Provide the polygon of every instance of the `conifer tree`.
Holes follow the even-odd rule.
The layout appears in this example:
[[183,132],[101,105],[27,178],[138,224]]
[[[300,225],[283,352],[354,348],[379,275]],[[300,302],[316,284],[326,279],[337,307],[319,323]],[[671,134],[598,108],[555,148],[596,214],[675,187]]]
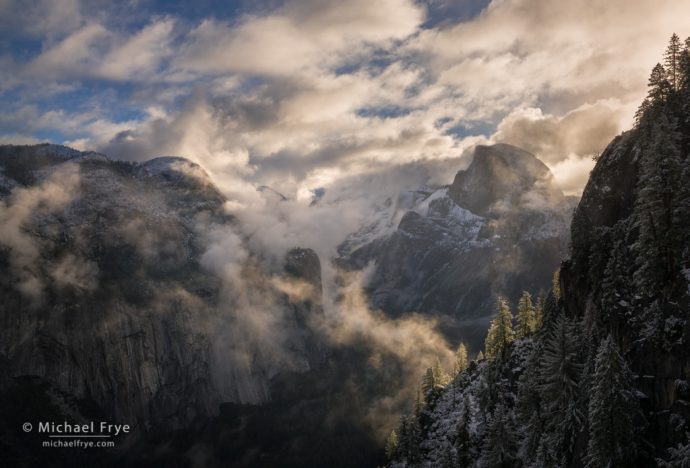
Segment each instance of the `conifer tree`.
[[548,337],[553,330],[557,315],[560,313],[560,308],[558,304],[558,301],[554,295],[553,290],[549,290],[544,299],[542,308],[541,319],[541,326],[539,330],[539,334],[543,338]]
[[417,463],[421,457],[420,443],[421,445],[421,429],[417,420],[414,416],[401,416],[401,421],[397,433],[397,451],[396,449],[397,458],[405,461],[410,464]]
[[432,405],[442,393],[443,390],[448,383],[449,379],[448,375],[445,372],[442,367],[439,359],[437,358],[433,366],[427,369],[423,378],[421,387],[427,405]]
[[390,434],[386,441],[385,450],[386,456],[388,460],[392,460],[396,459],[397,455],[398,443],[398,438],[397,434],[394,429]]
[[613,232],[613,238],[617,239],[614,243],[605,269],[602,283],[601,310],[607,316],[599,318],[604,320],[610,330],[615,330],[624,325],[631,310],[635,293],[632,283],[632,273],[634,266],[632,262],[633,257],[626,242],[624,226],[615,226]]
[[461,342],[457,350],[454,371],[454,376],[464,371],[469,365],[469,361],[467,349],[465,343]]
[[485,358],[485,357],[482,351],[480,350],[477,354],[476,360],[479,362],[484,360]]
[[666,69],[659,63],[652,69],[648,84],[650,89],[648,93],[648,98],[652,104],[662,103],[666,101],[671,92],[672,87],[668,79]]
[[545,294],[542,289],[537,297],[535,308],[535,331],[540,329],[543,324],[543,318],[544,308]]
[[674,33],[671,38],[664,56],[667,74],[668,74],[668,80],[673,90],[678,90],[680,83],[680,67],[679,63],[682,50],[681,41],[677,34]]
[[478,466],[489,468],[511,468],[515,466],[517,451],[513,424],[510,410],[501,404],[497,404],[496,408],[484,441],[482,448],[482,456]]
[[532,299],[530,293],[524,290],[518,304],[516,335],[517,338],[523,338],[532,334],[536,329],[536,317],[535,308],[532,303]]
[[518,392],[515,410],[517,422],[522,428],[518,453],[525,466],[535,459],[543,431],[543,420],[539,373],[539,367],[543,351],[542,343],[537,341],[534,348],[530,354],[518,384]]
[[473,441],[470,429],[471,419],[471,402],[469,394],[466,394],[463,401],[462,412],[457,425],[456,445],[457,455],[456,459],[458,468],[469,468],[476,458]]
[[512,325],[513,317],[507,300],[502,297],[498,297],[498,315],[491,321],[485,343],[485,354],[488,360],[492,360],[499,357],[503,358],[507,347],[514,340],[514,333]]
[[635,126],[637,128],[639,128],[642,122],[644,117],[648,112],[652,105],[652,101],[649,98],[645,98],[640,105],[637,110],[634,116]]
[[410,452],[410,442],[408,434],[408,430],[409,418],[406,414],[400,417],[400,421],[396,435],[397,436],[397,440],[396,457],[399,459],[407,459],[407,457]]
[[560,279],[560,268],[554,272],[552,279],[552,295],[553,293],[555,299],[558,300],[561,298]]
[[690,49],[686,48],[681,52],[679,60],[679,81],[678,85],[680,91],[686,91],[690,86]]
[[545,424],[546,439],[542,438],[547,450],[551,451],[552,457],[567,461],[572,454],[575,439],[583,423],[583,416],[579,410],[578,403],[579,392],[578,383],[582,367],[578,355],[579,349],[573,324],[560,312],[556,317],[551,331],[545,342],[540,369],[541,392],[544,413],[546,417]]
[[589,441],[586,460],[588,468],[601,468],[634,466],[636,453],[633,417],[638,411],[636,399],[634,395],[632,375],[612,338],[608,336],[600,345],[597,354],[589,407]]

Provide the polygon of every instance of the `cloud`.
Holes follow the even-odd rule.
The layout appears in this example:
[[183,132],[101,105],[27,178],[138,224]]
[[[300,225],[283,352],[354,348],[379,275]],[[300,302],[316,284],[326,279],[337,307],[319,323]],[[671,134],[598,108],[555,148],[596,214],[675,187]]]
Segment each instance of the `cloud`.
[[[353,0],[335,3],[291,2],[266,10],[257,9],[230,19],[210,16],[197,22],[164,14],[135,22],[116,8],[94,15],[92,6],[80,5],[77,23],[46,40],[40,53],[28,60],[10,55],[3,59],[21,80],[4,80],[12,90],[23,82],[58,95],[69,85],[95,90],[87,110],[37,106],[30,93],[7,111],[6,134],[30,134],[54,129],[85,148],[96,148],[117,157],[140,160],[159,154],[181,154],[203,164],[216,180],[233,179],[233,185],[246,187],[245,177],[284,191],[305,191],[384,164],[454,158],[474,142],[506,137],[542,151],[539,155],[553,165],[570,155],[601,151],[605,139],[628,121],[645,92],[646,76],[673,29],[682,32],[689,5],[664,0],[660,6],[650,0],[629,5],[621,0],[601,4],[590,0],[556,3],[543,0],[459,3],[458,9],[445,2],[414,3],[400,0],[373,3]],[[129,101],[109,97],[104,89],[121,83],[133,87]],[[586,115],[601,125],[601,132],[584,131]],[[594,136],[585,149],[577,135]],[[452,9],[444,22],[433,16]],[[21,110],[27,107],[36,109],[32,118]],[[132,119],[131,108],[141,111]],[[32,130],[20,131],[27,122]]]
[[49,273],[55,283],[61,288],[70,287],[88,291],[93,290],[98,286],[98,267],[94,262],[86,260],[68,252],[51,268]]
[[131,37],[127,38],[119,44],[112,48],[104,58],[97,72],[105,78],[120,80],[137,81],[151,77],[157,70],[162,61],[173,53],[171,46],[172,34],[175,21],[167,18],[153,22]]
[[[36,236],[26,231],[35,228],[41,218],[61,210],[73,200],[80,181],[78,167],[72,164],[64,164],[47,179],[38,185],[30,188],[19,187],[14,189],[7,200],[0,201],[0,246],[8,250],[9,270],[14,279],[14,287],[35,304],[39,304],[43,300],[44,286],[41,271],[41,242]],[[72,284],[84,283],[73,271],[74,260],[66,257],[52,271],[54,277],[60,282]]]
[[106,45],[106,41],[110,35],[106,28],[96,22],[84,26],[65,38],[57,44],[44,51],[27,66],[26,71],[29,75],[51,76],[60,78],[79,77],[91,75],[93,70],[99,66],[99,59]]
[[[383,388],[370,395],[365,420],[383,439],[396,424],[397,416],[414,401],[423,372],[438,359],[449,372],[453,367],[455,352],[436,329],[436,321],[422,314],[411,314],[398,319],[388,318],[382,311],[371,310],[363,286],[369,271],[364,270],[356,273],[331,272],[337,276],[335,283],[342,285],[326,298],[326,312],[320,326],[321,331],[333,345],[366,349],[366,374],[373,373],[377,381],[383,383]],[[355,384],[356,392],[366,392]]]
[[593,164],[592,159],[605,148],[612,138],[631,125],[631,108],[615,100],[605,100],[589,104],[585,104],[561,116],[545,114],[538,108],[519,108],[507,115],[498,125],[496,131],[490,138],[496,142],[507,143],[523,148],[534,154],[549,166],[558,184],[566,193],[579,194],[583,188]]
[[556,182],[566,194],[579,196],[588,180],[589,174],[595,163],[592,158],[584,157],[573,154],[569,154],[567,158],[560,161],[552,166],[551,170],[553,174]]
[[360,52],[362,47],[405,37],[414,32],[423,19],[423,10],[405,0],[389,0],[373,3],[361,0],[354,0],[346,2],[326,3],[317,1],[293,2],[268,15],[246,16],[236,26],[207,19],[192,30],[175,63],[178,68],[204,73],[221,73],[236,72],[265,75],[288,75],[335,65]]
[[34,79],[42,79],[47,75],[60,80],[71,79],[83,80],[88,78],[135,82],[151,79],[158,70],[162,62],[172,54],[171,43],[173,36],[174,20],[170,18],[161,18],[152,22],[130,36],[120,34],[112,31],[102,24],[94,22],[86,24],[43,51],[26,66],[24,73]]

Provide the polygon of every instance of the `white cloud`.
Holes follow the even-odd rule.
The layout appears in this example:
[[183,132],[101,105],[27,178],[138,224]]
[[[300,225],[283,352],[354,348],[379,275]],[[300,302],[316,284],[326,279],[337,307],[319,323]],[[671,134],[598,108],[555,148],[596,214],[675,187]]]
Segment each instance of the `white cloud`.
[[102,50],[110,33],[101,24],[93,23],[86,25],[65,38],[60,42],[44,51],[28,65],[27,70],[30,75],[37,75],[42,78],[46,76],[53,77],[77,76],[90,75],[99,63],[98,57],[102,54]]
[[[79,180],[79,168],[75,165],[67,164],[62,166],[41,183],[28,188],[20,187],[13,190],[10,196],[0,202],[0,245],[9,250],[9,267],[8,272],[14,279],[14,287],[31,300],[32,304],[40,304],[43,299],[44,285],[40,275],[42,241],[40,237],[27,232],[34,228],[39,218],[59,211],[69,204],[77,194]],[[56,267],[54,273],[67,283],[73,284],[77,279],[72,268],[76,263],[70,260],[71,266],[66,263]]]
[[588,179],[589,174],[595,163],[593,159],[572,154],[568,154],[567,158],[549,166],[556,182],[567,195],[580,195]]
[[567,158],[569,154],[591,157],[602,150],[613,137],[632,124],[631,114],[633,109],[615,100],[606,100],[583,105],[561,116],[545,114],[538,108],[519,108],[507,115],[499,124],[492,138],[497,141],[512,144],[532,152],[546,163],[556,163]]
[[424,18],[423,10],[406,0],[387,0],[376,2],[361,0],[353,0],[342,2],[327,2],[311,1],[290,3],[274,13],[264,16],[248,16],[235,26],[213,20],[206,20],[190,32],[188,42],[182,49],[176,62],[177,67],[203,73],[221,73],[236,72],[269,75],[288,75],[333,66],[362,52],[362,48],[375,44],[379,45],[395,39],[402,39],[414,32]]
[[174,23],[173,19],[164,19],[152,23],[123,42],[110,50],[103,60],[98,72],[103,76],[111,79],[137,81],[146,78],[150,78],[156,71],[162,60],[168,57],[172,52],[170,45]]
[[[422,6],[407,0],[364,1],[350,0],[339,2],[289,2],[266,13],[255,12],[228,22],[211,17],[193,24],[173,17],[158,17],[136,30],[118,29],[113,19],[101,15],[87,23],[80,12],[78,25],[44,42],[45,51],[25,66],[13,59],[4,59],[9,68],[20,67],[19,73],[12,73],[55,93],[76,79],[123,81],[135,85],[130,104],[139,105],[148,116],[137,120],[113,121],[107,104],[75,112],[55,108],[39,113],[30,98],[4,117],[12,134],[31,134],[20,127],[60,131],[83,147],[98,147],[118,158],[145,159],[161,154],[182,154],[204,165],[213,177],[240,192],[257,183],[268,184],[288,193],[306,193],[316,185],[329,185],[344,177],[413,161],[452,159],[499,127],[490,139],[512,142],[536,153],[553,167],[573,156],[582,159],[602,150],[609,138],[629,124],[634,109],[645,93],[647,74],[674,29],[682,34],[690,9],[690,2],[623,2],[520,0],[495,1],[475,19],[432,29],[420,29],[426,15]],[[572,171],[584,171],[584,165],[570,165]],[[9,80],[7,86],[18,86],[18,80]],[[583,181],[583,172],[570,179]]]

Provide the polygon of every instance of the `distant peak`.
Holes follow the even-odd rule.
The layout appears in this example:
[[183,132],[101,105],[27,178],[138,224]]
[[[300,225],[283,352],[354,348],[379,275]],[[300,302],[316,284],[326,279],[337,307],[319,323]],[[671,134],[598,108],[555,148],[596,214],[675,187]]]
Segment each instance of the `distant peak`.
[[475,152],[485,152],[500,153],[513,154],[518,153],[534,157],[535,156],[523,149],[508,143],[498,143],[491,145],[477,145],[475,148]]
[[466,170],[459,171],[449,189],[448,195],[459,205],[481,216],[489,215],[499,206],[520,206],[521,198],[528,194],[553,201],[561,200],[564,196],[555,183],[553,175],[547,166],[535,156],[527,151],[512,145],[502,143],[493,145],[480,145],[475,147],[473,160]]
[[186,158],[177,156],[162,156],[151,159],[141,164],[141,169],[151,176],[162,176],[167,179],[176,179],[185,176],[207,182],[212,181],[206,171],[198,164]]
[[478,163],[483,159],[492,159],[501,161],[504,165],[513,167],[524,172],[535,173],[550,173],[550,171],[544,163],[533,154],[521,148],[505,143],[499,143],[492,145],[479,145],[475,147],[473,163],[476,159]]

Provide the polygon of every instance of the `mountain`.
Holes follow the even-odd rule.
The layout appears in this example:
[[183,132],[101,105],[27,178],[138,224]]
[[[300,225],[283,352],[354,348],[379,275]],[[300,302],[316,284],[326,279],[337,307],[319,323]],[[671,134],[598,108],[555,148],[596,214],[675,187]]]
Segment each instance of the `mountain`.
[[[518,315],[516,330],[505,310],[492,322],[486,344],[486,357],[470,362],[448,381],[439,369],[430,369],[423,383],[424,395],[412,413],[404,417],[388,441],[390,466],[539,467],[687,467],[690,452],[690,184],[690,40],[679,61],[667,61],[669,72],[658,64],[651,75],[649,96],[640,107],[635,128],[615,138],[598,159],[573,217],[570,257],[562,262],[544,303],[535,309],[524,303]],[[490,190],[474,205],[489,211],[498,192]]]
[[[495,295],[505,295],[515,303],[524,289],[536,294],[549,287],[552,274],[566,252],[569,239],[569,223],[575,199],[565,196],[555,183],[549,168],[530,153],[510,145],[498,144],[491,146],[476,146],[471,163],[467,169],[459,171],[451,185],[433,190],[415,192],[409,211],[405,213],[394,232],[371,239],[362,234],[376,229],[370,228],[354,234],[342,248],[339,264],[351,269],[362,269],[373,263],[373,269],[367,289],[372,304],[394,317],[414,311],[448,317],[446,331],[457,338],[458,331],[451,330],[460,319],[485,329],[487,319],[494,311]],[[458,333],[476,344],[482,339],[483,332],[465,330]]]
[[[291,373],[316,372],[327,363],[327,349],[308,324],[321,314],[321,265],[314,251],[297,248],[287,253],[283,267],[267,273],[259,268],[253,252],[247,251],[238,222],[224,211],[225,198],[200,166],[183,158],[162,157],[140,164],[114,161],[101,154],[81,152],[57,145],[0,146],[0,297],[0,403],[5,420],[0,427],[4,462],[18,465],[41,454],[16,429],[26,420],[39,421],[52,414],[57,420],[80,422],[96,419],[130,424],[141,439],[190,428],[219,416],[222,404],[254,405],[267,403],[285,392],[277,383],[288,379]],[[278,343],[260,334],[272,332],[264,314],[271,314],[285,341]],[[289,286],[294,284],[309,292],[296,296]],[[229,264],[239,269],[236,273],[226,271]],[[241,279],[241,290],[233,286]]]

